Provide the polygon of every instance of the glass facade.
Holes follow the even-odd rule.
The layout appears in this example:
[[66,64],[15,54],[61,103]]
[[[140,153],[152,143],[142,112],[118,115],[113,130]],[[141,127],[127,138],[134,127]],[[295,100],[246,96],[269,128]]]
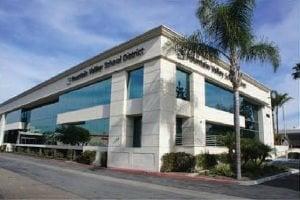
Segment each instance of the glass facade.
[[259,131],[258,112],[260,108],[259,106],[252,103],[244,97],[240,97],[241,103],[240,113],[245,117],[245,128],[241,130],[244,137],[254,138],[254,137],[258,138],[259,132]]
[[128,99],[142,98],[143,96],[143,87],[144,77],[143,68],[140,68],[129,72],[128,75]]
[[[205,102],[206,106],[233,113],[234,109],[233,100],[233,93],[230,91],[209,82],[205,82]],[[254,138],[258,138],[259,132],[258,112],[261,106],[254,104],[248,99],[246,97],[240,96],[240,115],[245,116],[245,128],[241,128],[241,133],[242,137]],[[223,132],[232,129],[221,126],[213,125],[211,131],[207,128],[207,135],[211,134],[214,135],[218,135],[218,130],[223,131]],[[219,130],[215,128],[220,127]],[[211,128],[211,125],[207,126]]]
[[21,110],[15,110],[17,111],[13,111],[6,114],[6,124],[14,123],[17,122],[21,122]]
[[205,84],[205,104],[206,106],[233,113],[234,109],[233,100],[233,93],[230,91],[220,87],[216,85],[206,81]]
[[179,69],[177,69],[176,72],[176,97],[185,100],[189,100],[190,98],[189,74],[188,73],[183,71]]
[[56,128],[56,124],[57,116],[59,109],[58,102],[56,103],[54,103],[46,105],[30,110],[30,118],[28,121],[28,130],[31,132],[43,133],[54,132]]
[[82,122],[74,125],[84,128],[89,131],[91,135],[108,135],[109,131],[109,118],[104,118],[100,119],[90,120]]
[[111,78],[76,90],[75,90],[62,95],[59,98],[60,113],[76,110],[91,107],[93,106],[109,104],[111,99]]

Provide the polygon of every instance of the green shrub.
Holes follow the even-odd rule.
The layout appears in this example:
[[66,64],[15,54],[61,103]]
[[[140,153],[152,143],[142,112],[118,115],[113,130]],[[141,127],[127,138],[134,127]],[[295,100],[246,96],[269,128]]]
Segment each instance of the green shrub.
[[221,153],[223,154],[218,154],[217,157],[217,161],[218,163],[222,163],[229,164],[230,160],[229,155],[228,153]]
[[264,144],[257,140],[244,138],[242,139],[241,140],[241,156],[242,164],[245,165],[250,161],[252,162],[256,162],[259,165],[261,165],[269,155],[272,150],[269,146]]
[[54,156],[54,159],[64,159],[65,157],[63,150],[59,149],[56,149]]
[[5,152],[6,148],[6,145],[1,145],[0,148],[0,152]]
[[164,172],[192,172],[195,166],[195,158],[193,155],[183,152],[178,152],[176,153],[169,153],[165,154],[162,158],[162,164],[161,171]]
[[287,169],[286,167],[273,165],[265,164],[259,165],[258,163],[254,162],[248,162],[248,163],[244,165],[242,169],[243,175],[244,176],[251,178],[255,178],[256,179],[260,177],[270,176],[275,174],[280,173],[287,171]]
[[55,135],[55,139],[65,144],[75,145],[86,144],[90,139],[90,134],[88,130],[74,125],[63,125],[55,130],[57,131],[55,132],[59,133],[56,137]]
[[208,153],[203,153],[205,154],[200,154],[196,155],[196,165],[197,169],[210,169],[214,167],[217,163],[217,155],[210,154]]
[[77,157],[76,161],[80,163],[87,164],[91,164],[95,159],[96,153],[95,151],[91,151],[87,150],[88,151],[84,151],[79,157]]
[[234,174],[232,170],[230,165],[228,164],[222,163],[218,163],[211,171],[212,174],[223,176],[232,177],[234,176]]
[[288,154],[288,158],[291,159],[300,159],[300,153],[296,152],[291,152],[289,153]]
[[[269,155],[272,150],[271,147],[262,143],[256,139],[245,138],[241,138],[241,159],[242,165],[246,165],[249,162],[257,162],[258,165],[261,165],[266,159]],[[236,157],[234,153],[235,147],[235,138],[233,133],[226,133],[228,134],[221,137],[220,138],[220,143],[225,146],[229,149],[228,158],[228,162],[233,170],[235,167],[235,159]]]
[[54,154],[54,150],[52,149],[45,149],[47,148],[43,149],[43,154],[44,156],[49,158],[53,158]]

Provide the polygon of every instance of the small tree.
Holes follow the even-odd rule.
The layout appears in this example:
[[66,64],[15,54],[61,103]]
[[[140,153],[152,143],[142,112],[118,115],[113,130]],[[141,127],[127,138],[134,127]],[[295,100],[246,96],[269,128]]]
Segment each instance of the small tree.
[[[287,93],[282,93],[284,94],[279,93],[276,91],[272,91],[271,100],[272,112],[273,120],[273,124],[274,126],[274,121],[276,116],[276,134],[279,134],[279,118],[278,120],[279,108],[281,107],[293,98],[291,97],[289,97]],[[275,114],[275,118],[274,116]]]
[[44,132],[42,138],[42,142],[43,144],[52,145],[56,145],[57,143],[58,137],[57,139],[58,134],[53,132]]
[[[241,156],[242,166],[244,166],[248,163],[251,162],[258,165],[259,166],[265,161],[272,149],[267,145],[263,144],[263,143],[256,139],[245,138],[241,138]],[[235,155],[234,157],[235,145],[235,140],[234,133],[227,133],[227,134],[221,137],[220,139],[220,143],[226,147],[228,148],[228,157],[229,165],[230,163],[232,169],[234,169],[234,161]]]
[[84,144],[88,142],[90,139],[90,135],[89,131],[81,127],[80,127],[73,125],[68,125],[66,126],[64,125],[59,128],[57,128],[56,132],[60,133],[59,134],[57,137],[58,141],[60,141],[65,144],[76,145]]

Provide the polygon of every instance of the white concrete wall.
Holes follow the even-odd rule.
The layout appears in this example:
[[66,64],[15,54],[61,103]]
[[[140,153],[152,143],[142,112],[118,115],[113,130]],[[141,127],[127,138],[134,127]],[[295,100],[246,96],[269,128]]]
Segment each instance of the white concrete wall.
[[[272,118],[272,111],[270,107],[264,106],[259,110],[258,114],[259,128],[259,137],[260,141],[272,147],[274,147],[274,138]],[[269,117],[266,116],[268,115]]]
[[110,116],[110,105],[99,105],[101,106],[96,106],[92,107],[64,113],[61,113],[57,115],[57,124],[61,124],[68,123],[84,121],[93,120],[103,118],[109,118]]
[[129,115],[140,115],[142,114],[143,100],[141,99],[128,99],[127,102],[126,114]]
[[0,115],[0,146],[3,144],[4,140],[5,125],[5,115],[3,114],[4,115]]
[[[161,69],[160,78],[160,83],[161,87],[160,91],[156,95],[159,100],[159,107],[160,111],[159,118],[160,119],[158,123],[160,124],[159,131],[159,156],[160,158],[166,153],[174,151],[175,144],[176,124],[176,110],[174,109],[176,106],[176,66],[175,64],[164,59],[160,59],[160,71]],[[161,160],[159,158],[160,163],[159,168],[161,165]]]
[[24,129],[25,125],[24,123],[20,122],[16,122],[14,123],[6,124],[5,127],[5,131],[12,130]]
[[[220,110],[213,108],[205,106],[205,117],[207,121],[213,122],[221,124],[233,126],[234,124],[234,115],[231,113]],[[241,127],[245,127],[245,117],[240,115],[240,125]]]

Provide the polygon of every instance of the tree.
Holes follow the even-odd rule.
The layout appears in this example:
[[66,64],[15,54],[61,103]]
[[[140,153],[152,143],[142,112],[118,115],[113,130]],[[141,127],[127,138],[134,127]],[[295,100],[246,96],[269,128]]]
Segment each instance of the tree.
[[73,125],[64,125],[59,128],[56,129],[56,132],[60,133],[57,137],[58,141],[60,141],[65,144],[76,145],[84,144],[88,142],[90,139],[90,135],[89,131],[81,127],[80,127]]
[[294,73],[293,71],[292,76],[295,80],[300,79],[300,63],[298,63],[293,67]]
[[298,63],[293,67],[294,73],[293,71],[292,76],[294,80],[298,80],[298,125],[300,129],[300,63]]
[[216,62],[220,62],[220,59],[226,59],[229,63],[229,78],[232,84],[234,95],[234,123],[236,138],[236,159],[237,179],[241,179],[240,142],[240,127],[239,116],[240,112],[239,97],[239,88],[241,85],[243,75],[240,70],[240,63],[243,61],[249,61],[258,60],[262,62],[266,62],[271,63],[275,71],[279,67],[280,59],[279,50],[275,44],[266,40],[256,41],[252,29],[252,18],[255,5],[255,0],[229,0],[225,1],[209,0],[200,0],[196,15],[201,23],[202,31],[197,31],[189,36],[172,39],[172,46],[176,53],[183,58],[194,58],[197,56]]
[[278,136],[279,132],[279,127],[278,112],[280,107],[281,107],[290,100],[293,98],[291,97],[289,97],[287,93],[282,93],[284,94],[279,93],[276,91],[272,91],[271,100],[272,112],[273,120],[273,124],[274,126],[275,116],[276,118],[276,133]]

